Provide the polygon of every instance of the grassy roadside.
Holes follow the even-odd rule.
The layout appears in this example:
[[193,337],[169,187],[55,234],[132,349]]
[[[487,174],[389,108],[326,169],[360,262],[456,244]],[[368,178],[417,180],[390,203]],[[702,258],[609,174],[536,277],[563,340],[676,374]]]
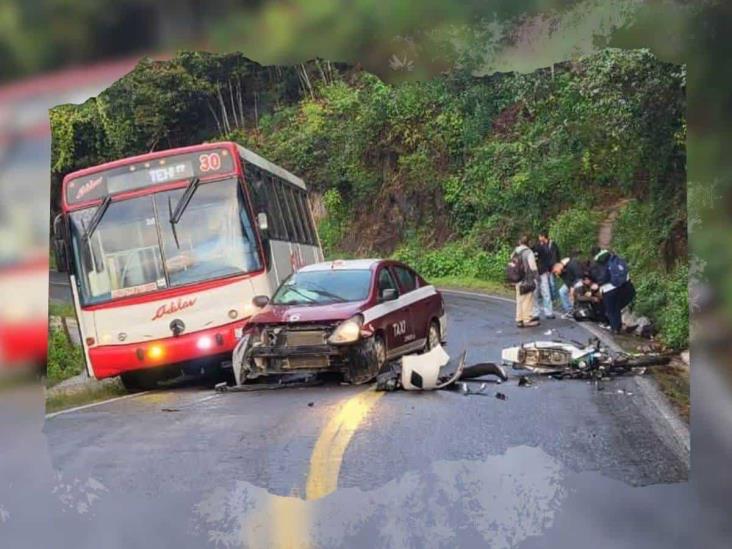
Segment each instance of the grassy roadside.
[[659,367],[652,369],[651,375],[658,384],[662,392],[669,400],[677,412],[684,420],[688,424],[690,420],[690,375],[689,368],[673,363],[664,367]]
[[507,297],[514,297],[514,292],[507,285],[492,281],[480,279],[463,277],[439,277],[435,278],[431,278],[428,282],[436,287],[448,289],[477,291],[483,293]]
[[72,304],[68,303],[49,302],[48,312],[49,316],[66,317],[75,318],[75,312],[74,308]]
[[128,393],[117,379],[112,382],[94,382],[86,383],[77,387],[70,387],[67,389],[49,389],[46,393],[46,413],[51,413],[74,407],[92,403],[120,396]]
[[[675,355],[668,366],[656,366],[648,370],[648,375],[654,379],[663,393],[676,411],[688,425],[690,418],[690,368],[683,363],[680,357]],[[632,335],[624,334],[613,338],[623,350],[630,353],[639,352],[639,347],[645,347],[649,346],[649,341]]]

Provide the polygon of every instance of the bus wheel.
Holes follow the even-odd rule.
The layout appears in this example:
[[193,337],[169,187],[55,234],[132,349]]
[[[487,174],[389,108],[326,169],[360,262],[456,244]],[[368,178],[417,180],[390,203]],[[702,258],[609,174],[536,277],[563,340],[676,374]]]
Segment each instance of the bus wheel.
[[120,374],[120,379],[123,385],[128,392],[136,392],[153,389],[157,388],[157,384],[162,378],[159,372],[155,370],[139,370],[137,371],[128,372]]

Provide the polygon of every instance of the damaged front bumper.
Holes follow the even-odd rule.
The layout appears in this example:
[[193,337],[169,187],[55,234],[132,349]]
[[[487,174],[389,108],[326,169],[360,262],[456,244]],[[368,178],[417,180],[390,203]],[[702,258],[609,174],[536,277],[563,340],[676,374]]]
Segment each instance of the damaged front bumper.
[[341,372],[358,364],[363,355],[360,351],[366,341],[360,340],[354,344],[334,345],[327,342],[331,331],[331,327],[295,330],[282,327],[268,327],[256,332],[245,333],[233,351],[232,361],[237,385],[261,376],[300,373]]

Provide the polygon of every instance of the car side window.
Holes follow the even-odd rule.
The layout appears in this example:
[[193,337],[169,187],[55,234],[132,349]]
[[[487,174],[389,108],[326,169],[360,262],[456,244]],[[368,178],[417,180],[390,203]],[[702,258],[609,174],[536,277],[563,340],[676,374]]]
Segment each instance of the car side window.
[[397,266],[394,269],[394,270],[400,285],[404,292],[407,293],[412,291],[417,288],[417,282],[415,274],[410,270],[406,268]]
[[380,298],[384,290],[388,289],[392,289],[399,293],[396,285],[392,276],[387,268],[382,268],[378,276],[378,294]]

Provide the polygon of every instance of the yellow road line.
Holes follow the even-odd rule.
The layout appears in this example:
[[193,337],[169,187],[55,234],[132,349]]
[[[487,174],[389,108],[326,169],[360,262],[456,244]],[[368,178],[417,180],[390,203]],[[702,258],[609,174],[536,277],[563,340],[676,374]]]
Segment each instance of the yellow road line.
[[266,544],[250,544],[249,547],[272,547],[278,549],[308,549],[310,545],[309,527],[311,522],[310,509],[307,503],[298,497],[290,496],[271,496],[269,510],[269,526],[270,536]]
[[368,389],[349,399],[328,422],[317,440],[311,456],[309,473],[306,488],[306,499],[311,500],[323,497],[336,490],[344,452],[358,427],[367,416],[370,410],[384,393]]

